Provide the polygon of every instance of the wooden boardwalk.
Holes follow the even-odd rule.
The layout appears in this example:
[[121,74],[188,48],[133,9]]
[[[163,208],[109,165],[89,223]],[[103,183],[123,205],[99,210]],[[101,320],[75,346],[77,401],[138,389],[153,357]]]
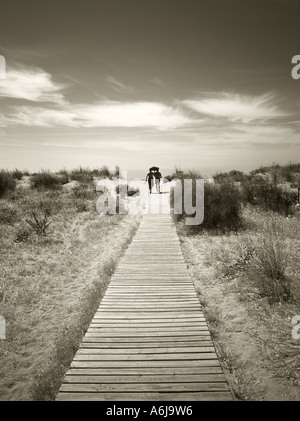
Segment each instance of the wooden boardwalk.
[[145,215],[133,240],[119,264],[105,295],[93,319],[68,372],[65,377],[55,400],[154,401],[163,401],[232,400],[232,396],[218,360],[200,304],[181,252],[179,240],[170,215]]

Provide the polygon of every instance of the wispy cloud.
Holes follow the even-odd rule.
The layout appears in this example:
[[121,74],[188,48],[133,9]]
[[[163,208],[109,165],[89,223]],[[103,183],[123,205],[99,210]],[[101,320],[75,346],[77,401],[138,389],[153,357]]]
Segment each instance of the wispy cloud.
[[284,116],[287,115],[274,104],[275,100],[275,96],[269,93],[257,96],[242,95],[233,93],[222,92],[211,94],[211,97],[201,99],[191,99],[183,101],[183,105],[184,105],[196,112],[214,117],[225,118],[233,122],[241,122],[248,123],[257,120],[265,120]]
[[84,104],[74,105],[69,104],[59,109],[49,109],[44,107],[22,106],[14,107],[13,112],[1,115],[0,116],[3,126],[8,126],[23,125],[28,126],[51,127],[63,126],[70,127],[83,127],[87,128],[96,127],[150,127],[162,130],[172,129],[189,124],[193,122],[190,118],[184,115],[181,111],[169,106],[158,103],[144,102],[126,103],[107,101],[91,105]]
[[[8,70],[7,80],[0,81],[0,97],[16,99],[13,103],[8,103],[0,115],[0,128],[21,126],[48,128],[68,128],[83,129],[92,128],[111,129],[120,128],[145,130],[149,129],[167,133],[174,133],[173,137],[178,134],[196,142],[204,142],[223,141],[235,143],[237,141],[252,142],[256,139],[269,142],[272,138],[283,139],[286,135],[295,140],[293,128],[286,129],[287,121],[284,129],[278,125],[276,119],[289,115],[281,110],[277,97],[271,93],[254,96],[244,95],[234,92],[202,92],[195,98],[188,98],[184,100],[171,100],[167,105],[161,102],[139,101],[112,101],[102,98],[93,103],[71,103],[63,93],[65,86],[54,81],[50,74],[40,68],[21,68]],[[117,90],[124,92],[131,88],[112,76],[107,76],[105,80]],[[150,81],[159,85],[161,81],[155,78]],[[24,100],[31,101],[31,104],[24,103]]]
[[40,69],[36,68],[29,69],[29,68],[17,68],[15,69],[8,69],[6,73],[6,79],[0,81],[0,97],[13,98],[27,100],[35,102],[49,102],[57,104],[64,104],[65,100],[61,90],[65,87],[54,82],[50,74]]
[[148,81],[163,88],[165,88],[166,87],[164,83],[165,82],[162,82],[159,78],[155,77],[154,78],[150,78],[146,80]]
[[124,83],[119,80],[117,80],[114,76],[110,76],[110,75],[103,79],[107,82],[113,87],[113,89],[120,93],[129,93],[134,92],[134,88],[132,86],[124,84]]
[[37,127],[57,127],[61,126],[70,127],[77,127],[77,125],[74,121],[74,114],[66,110],[58,109],[51,109],[39,106],[16,106],[12,108],[12,112],[0,115],[0,124],[3,127],[24,126]]

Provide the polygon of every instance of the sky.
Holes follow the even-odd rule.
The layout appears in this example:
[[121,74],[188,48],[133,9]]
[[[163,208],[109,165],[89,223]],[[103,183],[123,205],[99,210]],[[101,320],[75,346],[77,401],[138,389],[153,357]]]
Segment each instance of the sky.
[[235,169],[247,172],[262,165],[283,164],[300,161],[300,80],[292,78],[292,58],[300,53],[300,0],[37,0],[0,0],[0,53],[6,60],[5,78],[0,79],[0,168],[56,171],[63,168],[71,169],[80,166],[93,168],[105,165],[112,169],[118,165],[132,176],[145,174],[150,166],[159,166],[163,176],[177,168],[199,170],[204,176]]

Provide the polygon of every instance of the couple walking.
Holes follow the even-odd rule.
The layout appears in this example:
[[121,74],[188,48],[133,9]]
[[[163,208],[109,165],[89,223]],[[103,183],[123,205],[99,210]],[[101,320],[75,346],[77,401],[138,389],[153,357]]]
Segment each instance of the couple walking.
[[161,173],[159,172],[159,168],[157,167],[151,167],[146,177],[146,181],[148,181],[149,191],[151,195],[154,184],[155,183],[157,193],[161,194],[160,187],[160,181],[162,177]]

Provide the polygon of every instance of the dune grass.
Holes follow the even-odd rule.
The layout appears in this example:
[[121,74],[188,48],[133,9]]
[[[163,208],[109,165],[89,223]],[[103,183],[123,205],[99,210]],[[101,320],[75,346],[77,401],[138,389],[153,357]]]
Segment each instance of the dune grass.
[[274,212],[266,212],[256,207],[248,206],[243,209],[243,218],[245,222],[245,229],[235,233],[218,234],[206,230],[197,235],[189,235],[182,223],[176,225],[182,242],[182,249],[200,297],[219,357],[233,391],[239,400],[299,400],[300,373],[298,369],[300,362],[300,343],[291,336],[292,329],[291,318],[299,313],[300,303],[300,264],[299,259],[300,237],[300,214],[287,218]]
[[[1,259],[0,280],[0,314],[6,318],[6,340],[0,340],[0,392],[1,400],[53,400],[59,388],[61,381],[98,306],[109,282],[117,262],[130,242],[140,222],[140,215],[99,215],[96,210],[96,201],[98,194],[95,190],[95,185],[80,183],[79,188],[65,190],[64,188],[55,189],[19,188],[7,191],[0,202],[1,211],[0,226]],[[39,222],[43,220],[45,213],[50,224],[41,235],[26,219],[35,222],[33,212]]]

